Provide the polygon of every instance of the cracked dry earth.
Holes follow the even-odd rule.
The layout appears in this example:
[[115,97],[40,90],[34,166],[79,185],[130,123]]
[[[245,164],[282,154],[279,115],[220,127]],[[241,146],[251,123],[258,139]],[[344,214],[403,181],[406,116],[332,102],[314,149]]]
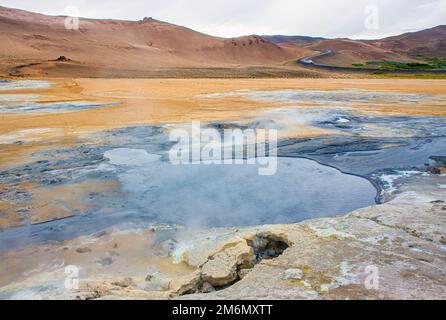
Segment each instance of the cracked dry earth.
[[92,278],[82,280],[78,290],[62,292],[38,285],[40,280],[48,284],[48,279],[63,279],[60,269],[50,274],[40,275],[8,289],[19,293],[20,287],[35,288],[42,298],[93,299],[446,299],[446,262],[445,255],[446,203],[440,200],[416,203],[404,201],[405,197],[398,198],[386,204],[361,209],[341,217],[315,219],[292,225],[277,225],[245,228],[241,229],[221,228],[181,235],[169,255],[169,261],[175,260],[178,265],[187,266],[187,270],[168,274],[165,268],[135,271],[101,279],[97,274]]

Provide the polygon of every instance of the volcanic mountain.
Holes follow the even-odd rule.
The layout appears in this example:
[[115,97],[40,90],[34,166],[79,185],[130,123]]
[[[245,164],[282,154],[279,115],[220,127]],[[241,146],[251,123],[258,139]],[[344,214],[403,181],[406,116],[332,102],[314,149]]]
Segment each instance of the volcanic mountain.
[[285,62],[304,55],[305,50],[287,49],[258,36],[247,36],[229,39],[215,37],[200,33],[187,28],[149,18],[137,21],[79,19],[78,24],[62,16],[49,16],[10,8],[0,7],[0,67],[1,73],[10,73],[17,75],[42,73],[52,75],[75,74],[91,76],[113,75],[126,76],[126,71],[131,76],[148,70],[169,69],[183,70],[201,68],[236,68],[252,66],[260,66],[279,67]]

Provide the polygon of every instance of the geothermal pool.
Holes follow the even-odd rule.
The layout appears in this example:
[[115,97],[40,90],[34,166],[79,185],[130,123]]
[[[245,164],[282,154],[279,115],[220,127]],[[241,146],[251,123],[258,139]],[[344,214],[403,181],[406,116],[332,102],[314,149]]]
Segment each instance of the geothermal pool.
[[[172,165],[166,155],[171,148],[164,128],[143,126],[103,132],[91,138],[89,147],[70,148],[45,152],[42,156],[53,159],[20,166],[1,172],[0,182],[13,188],[25,182],[38,184],[34,194],[17,188],[15,192],[3,192],[3,196],[20,207],[33,201],[41,201],[41,205],[52,204],[54,212],[66,211],[62,220],[52,219],[48,211],[42,221],[36,221],[14,228],[10,228],[0,233],[1,248],[38,241],[62,240],[99,231],[112,226],[143,226],[163,224],[196,227],[248,226],[254,225],[298,222],[306,219],[346,213],[375,203],[376,189],[368,180],[358,176],[346,174],[332,167],[322,165],[312,160],[281,156],[277,160],[277,173],[271,176],[258,175],[260,165],[208,165],[202,164]],[[64,191],[70,195],[48,200],[44,195],[59,194]],[[113,188],[102,188],[101,185],[113,185]],[[28,211],[30,217],[38,212]],[[42,195],[41,200],[35,194]]]
[[373,204],[377,190],[365,179],[356,176],[345,174],[333,168],[321,165],[311,160],[295,158],[278,158],[277,173],[270,176],[258,176],[258,165],[173,165],[166,161],[162,161],[143,150],[138,153],[130,149],[114,149],[106,152],[108,162],[99,169],[115,175],[120,184],[122,191],[128,195],[122,199],[122,204],[129,208],[135,208],[143,215],[154,222],[200,227],[225,226],[238,226],[295,222],[310,218],[344,213]]
[[[446,134],[443,117],[392,116],[354,112],[353,104],[390,104],[399,102],[410,105],[422,103],[444,104],[444,96],[433,97],[416,94],[374,92],[363,90],[307,90],[245,91],[206,95],[206,100],[222,96],[242,96],[246,99],[295,104],[295,106],[265,108],[253,117],[230,122],[211,122],[202,124],[210,128],[274,128],[287,133],[294,125],[306,125],[329,130],[330,134],[307,138],[294,139],[282,137],[278,145],[277,174],[270,176],[259,176],[259,165],[174,165],[168,161],[168,153],[173,144],[169,140],[169,131],[175,125],[180,127],[186,124],[139,125],[85,132],[78,137],[74,145],[51,147],[33,152],[25,164],[7,163],[0,168],[0,229],[0,249],[10,249],[16,245],[68,239],[97,232],[113,226],[125,227],[164,225],[194,227],[218,227],[292,223],[312,218],[344,214],[360,208],[375,204],[380,176],[392,169],[407,170],[425,165],[431,155],[443,155]],[[77,101],[41,103],[39,93],[21,94],[20,89],[35,90],[48,88],[48,83],[27,81],[2,81],[0,88],[0,113],[17,115],[82,112],[112,105]],[[10,151],[40,143],[53,133],[54,128],[38,128],[0,134],[0,151],[6,156]],[[317,106],[302,108],[301,104],[313,103]]]

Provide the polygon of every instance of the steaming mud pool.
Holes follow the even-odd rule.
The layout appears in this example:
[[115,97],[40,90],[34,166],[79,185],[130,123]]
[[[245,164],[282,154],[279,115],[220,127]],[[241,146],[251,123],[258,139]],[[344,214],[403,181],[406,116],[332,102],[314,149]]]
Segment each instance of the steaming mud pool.
[[[442,105],[446,100],[444,95],[437,96],[352,90],[324,91],[312,90],[240,91],[206,95],[202,98],[234,97],[292,105],[285,108],[268,108],[251,118],[230,122],[202,123],[206,128],[239,128],[243,129],[270,128],[279,130],[277,173],[271,176],[259,176],[259,165],[174,165],[169,162],[168,153],[173,144],[168,137],[173,125],[169,124],[154,126],[144,125],[84,133],[73,146],[54,148],[33,152],[25,164],[9,163],[2,165],[0,173],[1,200],[0,215],[0,249],[10,249],[18,245],[70,239],[82,235],[87,235],[115,226],[125,229],[140,226],[173,225],[204,228],[293,223],[312,218],[344,214],[385,199],[385,190],[395,188],[387,181],[398,181],[401,173],[425,166],[432,156],[443,156],[446,132],[443,117],[387,116],[355,111],[353,105],[383,105],[400,102],[409,106],[424,103]],[[119,104],[103,104],[83,102],[39,102],[39,94],[20,94],[21,89],[44,89],[51,86],[43,81],[4,81],[0,85],[0,109],[0,113],[8,114],[81,112],[104,107],[119,107]],[[7,155],[11,147],[22,147],[42,142],[55,128],[37,128],[0,135],[0,149]],[[297,125],[308,125],[332,132],[318,137],[293,139],[279,136],[281,132],[289,132]],[[299,104],[314,104],[304,109]]]
[[[203,129],[215,129],[219,132],[228,129],[274,129],[278,131],[276,172],[272,175],[259,175],[262,164],[274,160],[267,155],[250,165],[224,164],[175,164],[169,161],[169,152],[175,143],[168,139],[173,129],[187,127],[191,123],[176,121],[123,123],[91,129],[63,128],[35,122],[42,118],[63,119],[69,122],[71,116],[126,111],[125,103],[111,99],[94,103],[85,100],[48,99],[40,93],[53,87],[47,81],[0,81],[0,116],[13,121],[27,121],[27,126],[0,132],[0,298],[36,298],[73,296],[64,286],[65,268],[69,264],[80,267],[82,280],[107,278],[115,287],[128,288],[128,278],[115,282],[125,275],[138,280],[143,290],[163,293],[172,286],[169,280],[192,274],[191,265],[183,263],[193,243],[199,243],[194,252],[207,252],[215,239],[231,237],[245,227],[255,229],[267,224],[291,224],[314,218],[335,216],[394,199],[404,192],[412,202],[417,203],[420,190],[428,194],[425,200],[443,203],[446,180],[446,122],[444,116],[381,113],[395,106],[416,110],[423,107],[439,110],[446,105],[446,95],[348,89],[338,90],[239,90],[193,96],[205,106],[216,98],[222,106],[233,101],[261,105],[255,113],[235,115],[231,119],[212,117],[201,123]],[[260,258],[274,242],[281,253],[290,245],[275,236],[266,234],[252,240]],[[212,104],[203,114],[225,112]],[[308,230],[304,231],[330,234],[332,227]],[[308,225],[317,224],[319,220],[310,220]]]
[[[54,160],[38,160],[33,163],[8,169],[0,173],[0,180],[10,187],[1,194],[18,208],[32,204],[37,194],[42,195],[47,202],[33,212],[23,211],[29,218],[26,224],[2,230],[0,248],[6,249],[14,245],[53,240],[63,240],[96,232],[112,226],[142,226],[163,224],[196,227],[251,226],[255,225],[298,222],[309,218],[340,214],[374,204],[377,191],[370,181],[359,176],[347,174],[329,166],[324,166],[313,160],[293,157],[278,157],[277,162],[277,173],[270,176],[258,175],[260,165],[208,165],[202,164],[172,165],[167,155],[171,146],[164,128],[141,126],[104,132],[89,137],[82,146],[38,153],[34,156]],[[34,193],[19,187],[25,182],[35,184]],[[49,196],[65,192],[62,198]],[[54,212],[61,212],[63,216],[53,217]]]

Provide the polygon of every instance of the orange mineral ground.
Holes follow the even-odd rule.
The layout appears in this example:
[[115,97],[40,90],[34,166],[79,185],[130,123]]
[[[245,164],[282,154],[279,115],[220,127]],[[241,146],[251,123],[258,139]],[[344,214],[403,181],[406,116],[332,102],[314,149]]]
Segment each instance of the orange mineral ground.
[[[19,94],[37,94],[39,103],[51,103],[77,101],[87,101],[93,103],[110,103],[110,107],[83,110],[69,113],[3,113],[0,117],[0,134],[4,139],[19,132],[31,135],[35,138],[41,138],[31,145],[18,146],[13,144],[1,148],[1,163],[26,161],[26,154],[40,148],[54,147],[54,143],[61,145],[68,145],[76,141],[76,137],[86,132],[145,124],[185,123],[193,121],[220,121],[249,119],[266,110],[285,107],[298,108],[310,107],[311,103],[296,105],[292,103],[249,100],[242,96],[223,95],[236,90],[258,90],[267,91],[297,89],[316,90],[337,90],[356,89],[378,91],[441,95],[446,93],[446,81],[440,80],[366,79],[218,79],[52,79],[52,87],[47,89],[21,90]],[[356,106],[357,112],[369,111],[392,115],[446,116],[446,108],[445,103],[431,102],[415,104],[393,103],[361,105]],[[301,124],[283,134],[290,137],[302,137],[326,134],[326,130]],[[17,94],[17,91],[6,91],[1,94]],[[210,99],[208,94],[218,94]]]
[[[0,119],[0,133],[6,133],[18,130],[46,127],[62,129],[68,132],[81,131],[87,129],[100,129],[140,124],[155,124],[173,122],[186,122],[199,119],[204,121],[234,119],[255,114],[263,109],[273,107],[270,102],[247,100],[242,97],[221,95],[210,99],[205,94],[222,94],[237,90],[265,90],[269,91],[293,89],[326,90],[359,89],[363,90],[423,94],[446,94],[446,81],[440,80],[366,79],[215,79],[52,79],[53,87],[41,90],[21,90],[20,94],[40,94],[39,102],[87,101],[91,102],[117,104],[114,106],[92,110],[84,110],[73,113],[49,114],[3,114]],[[429,115],[446,116],[446,110],[444,105],[436,103],[425,103],[415,105],[395,104],[377,105],[371,104],[361,108],[392,114]],[[276,108],[287,103],[275,103]]]

